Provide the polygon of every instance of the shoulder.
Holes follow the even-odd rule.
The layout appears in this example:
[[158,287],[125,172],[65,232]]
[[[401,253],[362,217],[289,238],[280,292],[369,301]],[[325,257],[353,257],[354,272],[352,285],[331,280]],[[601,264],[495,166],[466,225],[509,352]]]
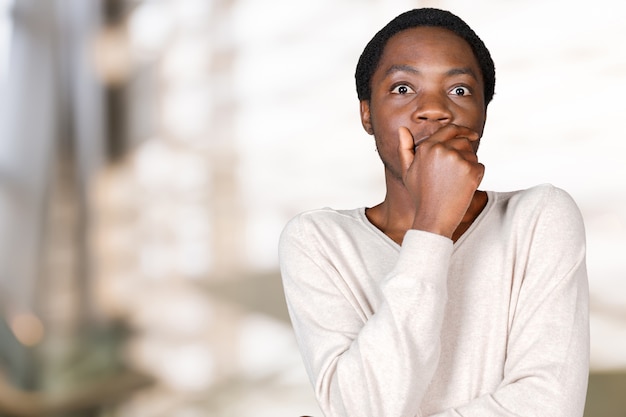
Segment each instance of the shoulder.
[[347,210],[338,210],[330,208],[322,208],[303,212],[290,219],[283,230],[283,234],[296,232],[301,233],[305,231],[309,231],[321,228],[349,226],[355,223],[361,223],[361,217],[360,215],[363,210],[362,208]]
[[544,204],[552,205],[555,204],[566,206],[576,206],[570,194],[564,190],[551,184],[542,184],[517,192],[521,199],[528,201],[533,201],[539,205]]
[[569,193],[562,189],[550,184],[543,184],[528,189],[505,193],[496,193],[496,202],[504,212],[507,219],[526,231],[535,235],[550,236],[550,239],[572,239],[576,241],[584,240],[584,225],[581,213],[576,203]]
[[347,210],[337,210],[329,208],[322,208],[320,209],[312,210],[301,213],[292,218],[286,225],[283,230],[280,237],[280,246],[282,247],[294,241],[301,241],[326,240],[331,239],[335,236],[362,224],[362,208]]
[[555,211],[561,214],[578,215],[580,212],[576,203],[570,194],[566,191],[551,184],[542,184],[534,187],[518,191],[514,191],[510,193],[504,193],[510,200],[510,204],[516,207],[522,208],[526,210],[543,212],[547,211]]
[[496,204],[500,205],[505,210],[528,216],[549,215],[553,215],[558,214],[559,217],[572,217],[580,218],[580,210],[571,195],[562,189],[550,184],[543,184],[523,190],[501,193],[503,192],[493,193],[496,197]]
[[328,273],[335,268],[333,265],[342,263],[344,259],[358,254],[358,245],[365,241],[362,235],[366,227],[361,219],[363,209],[345,210],[336,210],[328,208],[323,208],[298,214],[287,223],[280,236],[278,248],[279,262],[283,276],[298,276],[304,271],[320,268]]

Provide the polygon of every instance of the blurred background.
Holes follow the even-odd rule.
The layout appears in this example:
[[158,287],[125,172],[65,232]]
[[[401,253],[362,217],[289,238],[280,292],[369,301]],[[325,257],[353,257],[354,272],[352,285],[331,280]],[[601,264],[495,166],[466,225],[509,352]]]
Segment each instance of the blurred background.
[[496,97],[492,103],[479,156],[487,168],[483,189],[510,190],[550,182],[569,191],[577,201],[586,220],[591,298],[592,358],[586,417],[626,416],[626,134],[622,125],[626,112],[626,100],[619,94],[626,81],[626,3],[618,0],[577,1],[537,0],[414,1],[397,0],[0,0],[0,416],[169,417],[320,416],[294,340],[283,299],[276,248],[282,226],[299,211],[325,206],[344,208],[376,205],[384,196],[383,172],[372,140],[360,126],[353,74],[360,51],[378,29],[399,13],[413,7],[432,6],[448,9],[464,18],[489,46],[497,67]]

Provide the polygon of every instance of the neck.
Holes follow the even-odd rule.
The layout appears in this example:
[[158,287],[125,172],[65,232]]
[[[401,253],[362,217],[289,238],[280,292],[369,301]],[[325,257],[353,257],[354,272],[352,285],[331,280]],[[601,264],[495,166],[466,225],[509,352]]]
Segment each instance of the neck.
[[[370,222],[393,240],[400,245],[407,231],[412,228],[416,210],[415,204],[407,192],[402,181],[390,175],[386,175],[386,188],[387,190],[385,198],[381,203],[371,208],[366,209],[366,215]],[[487,202],[487,196],[485,192],[477,190],[474,195],[468,209],[451,239],[455,242],[463,235],[482,211]]]
[[407,192],[402,181],[396,178],[388,172],[386,172],[386,192],[385,199],[379,204],[366,210],[366,214],[371,223],[400,245],[405,234],[411,227],[413,223],[416,208],[414,203]]

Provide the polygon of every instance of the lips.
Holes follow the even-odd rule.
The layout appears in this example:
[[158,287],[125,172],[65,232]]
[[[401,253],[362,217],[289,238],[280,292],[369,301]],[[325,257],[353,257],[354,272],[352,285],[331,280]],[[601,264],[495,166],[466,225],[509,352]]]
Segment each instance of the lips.
[[416,148],[424,141],[430,137],[430,135],[426,135],[417,140],[414,140],[414,147]]
[[[434,128],[436,129],[429,129],[420,131],[417,135],[412,133],[414,140],[415,147],[416,149],[419,145],[419,144],[428,139],[433,134],[440,129],[438,128]],[[415,138],[419,138],[420,139],[415,139]]]
[[411,132],[414,139],[415,148],[418,148],[419,144],[426,140],[436,132],[442,128],[442,125],[426,124],[428,125],[422,125],[420,130],[417,132]]

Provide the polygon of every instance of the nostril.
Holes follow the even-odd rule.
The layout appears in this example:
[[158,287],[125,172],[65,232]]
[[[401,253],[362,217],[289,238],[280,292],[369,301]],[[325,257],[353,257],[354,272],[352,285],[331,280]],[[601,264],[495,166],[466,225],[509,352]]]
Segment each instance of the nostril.
[[448,116],[436,117],[431,117],[428,115],[419,115],[418,117],[417,115],[417,120],[423,121],[442,122],[449,122],[452,118]]
[[451,119],[452,115],[449,109],[442,105],[429,104],[431,105],[423,105],[416,109],[413,114],[414,120],[443,122]]

